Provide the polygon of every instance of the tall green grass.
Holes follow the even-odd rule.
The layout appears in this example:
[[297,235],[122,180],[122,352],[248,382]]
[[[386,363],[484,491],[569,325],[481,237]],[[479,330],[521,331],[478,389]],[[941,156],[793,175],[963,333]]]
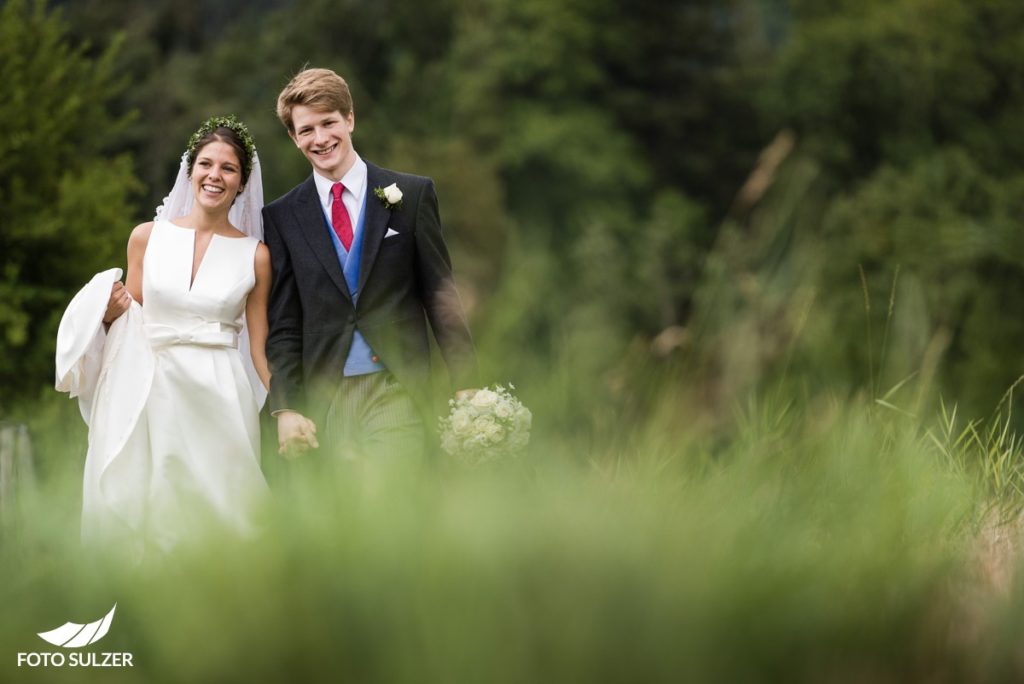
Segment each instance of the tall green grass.
[[[951,680],[1013,671],[1012,649],[997,641],[954,641],[949,635],[963,631],[1004,636],[1019,620],[995,610],[966,627],[960,597],[973,587],[973,549],[984,502],[993,500],[978,472],[984,431],[972,443],[858,400],[754,401],[740,411],[728,436],[688,427],[686,403],[670,392],[657,401],[647,419],[620,425],[620,439],[577,454],[572,440],[538,436],[520,461],[487,470],[466,470],[444,463],[420,472],[363,469],[298,478],[278,488],[261,537],[251,540],[210,537],[135,567],[77,545],[76,469],[55,470],[37,496],[24,500],[18,533],[6,529],[1,557],[0,678],[5,681],[389,681],[860,681]],[[56,650],[34,635],[64,622],[97,620],[116,600],[118,611],[109,635],[90,650],[133,652],[132,670],[28,671],[14,667],[16,652]]]

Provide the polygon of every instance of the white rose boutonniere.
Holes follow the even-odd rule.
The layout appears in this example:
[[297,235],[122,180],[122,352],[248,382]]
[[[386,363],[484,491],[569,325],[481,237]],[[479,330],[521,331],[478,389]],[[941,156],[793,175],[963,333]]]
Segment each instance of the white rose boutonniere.
[[388,208],[400,208],[402,202],[403,194],[396,184],[394,183],[384,188],[374,188],[374,195]]

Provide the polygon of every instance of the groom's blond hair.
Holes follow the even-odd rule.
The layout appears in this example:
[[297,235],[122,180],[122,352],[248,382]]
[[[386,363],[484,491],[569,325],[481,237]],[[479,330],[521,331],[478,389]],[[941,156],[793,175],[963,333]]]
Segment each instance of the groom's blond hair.
[[345,118],[353,112],[353,104],[348,85],[344,79],[332,70],[321,68],[306,68],[296,74],[280,93],[277,103],[277,116],[290,133],[294,133],[292,110],[295,105],[302,105],[321,112],[339,111]]

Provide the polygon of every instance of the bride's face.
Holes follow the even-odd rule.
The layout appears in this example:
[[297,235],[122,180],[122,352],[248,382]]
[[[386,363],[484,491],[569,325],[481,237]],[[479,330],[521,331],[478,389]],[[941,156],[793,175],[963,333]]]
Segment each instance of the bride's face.
[[213,140],[198,151],[192,170],[192,188],[197,204],[211,210],[230,208],[241,186],[242,170],[240,161],[235,151],[229,144]]

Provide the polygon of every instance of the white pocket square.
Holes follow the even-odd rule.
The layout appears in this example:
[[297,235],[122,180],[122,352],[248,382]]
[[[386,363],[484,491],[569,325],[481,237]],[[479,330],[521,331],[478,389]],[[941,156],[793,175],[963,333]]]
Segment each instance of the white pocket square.
[[385,239],[397,235],[399,235],[399,233],[393,229],[389,227],[385,235]]

